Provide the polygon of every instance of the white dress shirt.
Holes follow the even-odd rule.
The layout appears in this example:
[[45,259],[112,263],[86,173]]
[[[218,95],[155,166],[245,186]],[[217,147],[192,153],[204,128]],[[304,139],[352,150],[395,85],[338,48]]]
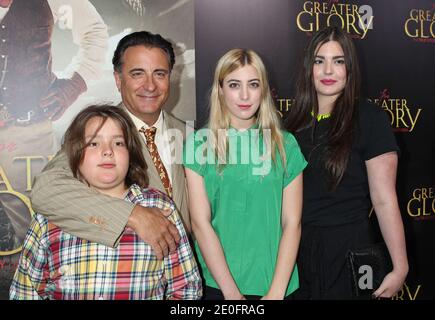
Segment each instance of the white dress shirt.
[[9,8],[4,8],[0,7],[0,22],[1,22],[6,14],[9,10]]
[[[172,170],[171,163],[172,165],[171,149],[171,145],[167,133],[167,128],[164,117],[164,114],[161,110],[158,120],[151,126],[149,126],[144,122],[131,113],[126,107],[125,109],[130,116],[134,123],[138,131],[143,127],[146,129],[150,127],[156,127],[155,143],[161,159],[169,176],[170,180],[172,184]],[[145,137],[143,133],[140,133],[141,138],[143,139],[146,145]]]

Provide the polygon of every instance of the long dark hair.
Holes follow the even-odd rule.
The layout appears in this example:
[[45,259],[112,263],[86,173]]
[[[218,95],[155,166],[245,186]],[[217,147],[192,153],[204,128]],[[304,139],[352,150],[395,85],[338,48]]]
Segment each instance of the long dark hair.
[[331,26],[320,31],[314,35],[305,50],[303,64],[301,67],[296,84],[295,105],[291,107],[285,121],[285,128],[291,132],[294,133],[311,126],[313,138],[316,127],[316,121],[319,110],[317,95],[313,79],[313,66],[317,52],[324,43],[331,41],[335,41],[339,43],[343,51],[347,77],[345,86],[342,92],[336,100],[334,107],[331,113],[330,127],[327,133],[327,143],[323,157],[325,168],[330,175],[330,190],[334,190],[340,182],[343,176],[349,160],[354,136],[354,129],[356,125],[358,100],[360,85],[360,74],[358,61],[355,48],[351,38],[340,28]]
[[79,167],[84,158],[86,148],[90,142],[86,143],[84,134],[86,126],[90,119],[97,117],[103,120],[94,135],[96,135],[107,120],[109,118],[118,123],[122,130],[129,155],[129,168],[125,179],[125,183],[127,187],[134,183],[144,188],[148,186],[147,166],[142,151],[142,147],[140,138],[130,117],[122,108],[116,106],[106,105],[92,105],[79,112],[66,131],[64,136],[63,149],[66,153],[70,167],[75,178],[83,180],[79,171]]

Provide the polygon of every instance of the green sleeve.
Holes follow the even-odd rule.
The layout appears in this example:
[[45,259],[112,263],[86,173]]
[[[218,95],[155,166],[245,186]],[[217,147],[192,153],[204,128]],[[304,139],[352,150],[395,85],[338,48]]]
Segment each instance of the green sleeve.
[[205,169],[207,164],[214,161],[212,154],[206,150],[208,146],[207,141],[209,129],[200,129],[189,136],[186,140],[183,150],[183,165],[188,168],[202,176],[204,176]]
[[287,132],[283,132],[284,143],[284,147],[286,154],[286,170],[284,180],[284,188],[306,168],[307,162],[304,157],[296,140],[292,134]]

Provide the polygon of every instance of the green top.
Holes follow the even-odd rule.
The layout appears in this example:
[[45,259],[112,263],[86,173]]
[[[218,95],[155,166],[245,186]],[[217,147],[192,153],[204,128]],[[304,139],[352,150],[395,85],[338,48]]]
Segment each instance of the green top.
[[[226,132],[229,139],[229,163],[219,172],[213,162],[214,158],[211,152],[206,153],[210,156],[201,160],[202,150],[207,144],[202,137],[206,136],[206,129],[198,130],[187,139],[183,158],[184,166],[203,176],[211,210],[211,223],[221,243],[231,273],[242,294],[247,295],[265,295],[270,287],[274,273],[282,231],[281,226],[281,216],[283,189],[297,176],[301,173],[307,164],[293,135],[287,132],[283,132],[286,159],[285,172],[278,152],[276,152],[276,166],[271,158],[262,162],[258,155],[262,156],[263,144],[262,135],[258,135],[258,126],[254,126],[247,130],[241,131],[231,128]],[[196,241],[195,246],[198,256],[198,260],[202,268],[205,284],[210,287],[219,288],[207,267],[198,246]],[[286,297],[300,286],[296,265],[286,292]]]

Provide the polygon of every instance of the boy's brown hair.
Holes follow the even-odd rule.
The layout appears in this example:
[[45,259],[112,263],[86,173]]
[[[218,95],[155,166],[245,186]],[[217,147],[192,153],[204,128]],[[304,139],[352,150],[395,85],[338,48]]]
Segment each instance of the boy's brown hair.
[[65,132],[62,148],[66,153],[69,163],[71,169],[75,178],[83,180],[79,170],[79,166],[83,161],[86,148],[90,142],[86,143],[85,138],[85,129],[87,124],[90,119],[97,117],[103,120],[92,138],[94,138],[105,122],[109,118],[115,121],[120,127],[123,133],[126,145],[129,155],[129,168],[125,179],[125,183],[127,187],[134,183],[143,188],[147,187],[149,180],[146,172],[147,166],[141,150],[142,146],[140,138],[134,124],[128,114],[120,107],[109,105],[92,105],[79,112]]

